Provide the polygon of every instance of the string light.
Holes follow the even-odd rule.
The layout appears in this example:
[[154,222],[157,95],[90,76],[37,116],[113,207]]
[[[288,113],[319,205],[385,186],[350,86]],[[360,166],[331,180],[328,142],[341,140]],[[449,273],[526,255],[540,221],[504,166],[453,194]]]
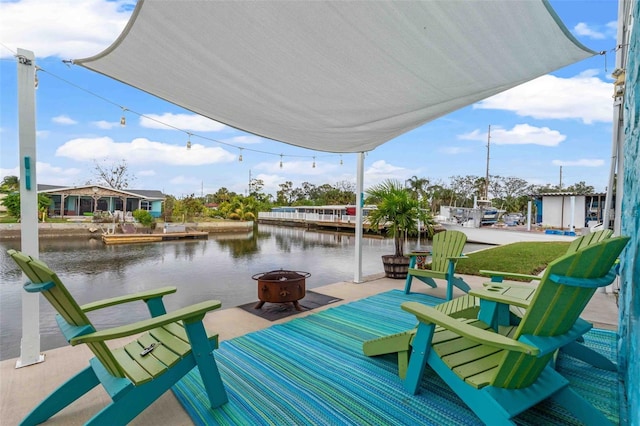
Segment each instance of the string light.
[[313,158],[312,168],[315,168],[316,166],[315,159],[315,155]]
[[[37,67],[36,71],[42,71],[63,82],[95,97],[105,102],[118,107],[122,109],[122,115],[120,121],[121,126],[126,126],[126,119],[125,112],[133,113],[147,120],[153,121],[157,123],[172,129],[183,132],[188,134],[189,138],[186,145],[187,149],[191,148],[190,136],[194,135],[206,140],[222,145],[235,148],[241,151],[238,158],[239,162],[243,161],[242,154],[243,149],[257,153],[269,155],[280,155],[280,161],[279,166],[283,169],[283,162],[284,154],[259,150],[243,147],[239,147],[235,145],[201,135],[196,135],[183,129],[161,121],[154,117],[148,116],[131,109],[126,108],[115,102],[63,78],[52,73],[43,68]],[[289,157],[304,158],[313,158],[315,163],[316,156],[306,155],[288,155]],[[73,65],[72,61],[63,61],[68,66]],[[335,156],[338,153],[323,155],[321,157]],[[340,164],[343,165],[342,156],[340,153]],[[37,73],[36,75],[36,86],[37,84]]]

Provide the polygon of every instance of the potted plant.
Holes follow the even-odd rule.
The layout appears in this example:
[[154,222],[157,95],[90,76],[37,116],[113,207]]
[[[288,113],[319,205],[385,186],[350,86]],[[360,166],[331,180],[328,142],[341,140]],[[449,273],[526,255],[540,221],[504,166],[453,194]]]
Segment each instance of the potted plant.
[[385,269],[385,275],[390,278],[406,278],[410,258],[404,255],[404,243],[407,236],[418,234],[418,226],[420,222],[430,227],[431,221],[430,216],[426,210],[421,208],[419,200],[413,196],[410,190],[402,185],[399,180],[389,179],[379,184],[374,186],[367,190],[367,203],[377,205],[377,209],[373,210],[368,217],[371,228],[377,231],[381,226],[387,229],[387,234],[394,238],[395,246],[395,254],[382,256],[383,265]]

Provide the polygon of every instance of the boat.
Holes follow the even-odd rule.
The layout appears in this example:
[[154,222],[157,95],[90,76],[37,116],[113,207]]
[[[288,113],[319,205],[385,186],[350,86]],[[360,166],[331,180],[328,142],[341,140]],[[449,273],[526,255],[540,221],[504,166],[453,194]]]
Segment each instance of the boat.
[[468,242],[492,245],[498,245],[509,244],[519,242],[548,242],[552,241],[571,242],[576,238],[576,232],[571,232],[559,231],[552,233],[548,233],[545,231],[529,231],[521,229],[489,227],[483,227],[465,226],[461,224],[449,222],[440,222],[440,225],[446,230],[457,230],[466,234]]

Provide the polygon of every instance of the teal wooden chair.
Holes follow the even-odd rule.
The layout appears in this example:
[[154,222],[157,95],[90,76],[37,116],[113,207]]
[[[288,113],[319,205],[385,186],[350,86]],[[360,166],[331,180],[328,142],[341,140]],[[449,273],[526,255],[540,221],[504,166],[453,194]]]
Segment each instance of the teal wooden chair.
[[[161,297],[176,292],[176,287],[169,287],[108,299],[79,306],[54,272],[44,263],[14,250],[8,250],[11,256],[30,280],[23,287],[28,292],[39,292],[51,303],[58,313],[56,317],[59,328],[71,345],[86,344],[95,356],[86,367],[48,396],[24,418],[21,425],[33,425],[42,423],[96,386],[100,383],[112,399],[111,403],[95,415],[87,424],[96,425],[111,425],[128,423],[197,365],[212,409],[227,402],[227,396],[212,352],[218,345],[218,334],[208,334],[203,325],[202,321],[206,313],[220,307],[221,303],[215,300],[202,302],[167,314]],[[85,313],[92,311],[138,300],[145,301],[152,318],[131,324],[104,330],[96,331]],[[131,342],[117,349],[109,349],[106,341],[136,335]]]
[[[557,349],[573,341],[591,328],[591,324],[578,317],[598,287],[609,285],[615,278],[615,263],[627,242],[627,236],[608,239],[557,259],[549,265],[519,325],[497,324],[497,331],[480,319],[458,320],[428,306],[415,302],[404,302],[401,308],[415,315],[420,323],[412,343],[412,351],[404,384],[406,389],[414,395],[419,391],[427,364],[442,378],[486,425],[511,425],[513,417],[548,398],[554,400],[587,425],[611,424],[604,415],[569,387],[569,382],[553,369],[549,364]],[[501,301],[496,297],[487,304],[494,305],[493,310],[508,312],[510,300]]]
[[[437,287],[435,279],[441,279],[447,281],[446,299],[451,300],[453,296],[453,286],[457,287],[466,293],[471,289],[465,281],[460,277],[455,276],[455,268],[458,260],[465,258],[462,254],[466,240],[466,235],[459,231],[449,230],[435,234],[433,240],[432,251],[428,252],[422,252],[410,253],[410,262],[405,285],[405,294],[409,294],[411,289],[412,282],[414,277],[425,283],[433,288]],[[418,264],[418,259],[427,255],[431,255],[432,260],[430,265],[424,265]]]

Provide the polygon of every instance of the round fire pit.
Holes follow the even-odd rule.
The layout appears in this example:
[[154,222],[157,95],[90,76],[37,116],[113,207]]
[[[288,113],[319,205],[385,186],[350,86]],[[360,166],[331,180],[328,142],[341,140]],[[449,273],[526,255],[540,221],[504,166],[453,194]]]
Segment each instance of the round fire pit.
[[302,299],[305,295],[305,281],[311,274],[307,272],[282,270],[259,273],[252,276],[253,279],[258,281],[258,295],[259,301],[254,308],[261,309],[265,302],[276,303],[292,303],[296,310],[301,310],[298,300]]

